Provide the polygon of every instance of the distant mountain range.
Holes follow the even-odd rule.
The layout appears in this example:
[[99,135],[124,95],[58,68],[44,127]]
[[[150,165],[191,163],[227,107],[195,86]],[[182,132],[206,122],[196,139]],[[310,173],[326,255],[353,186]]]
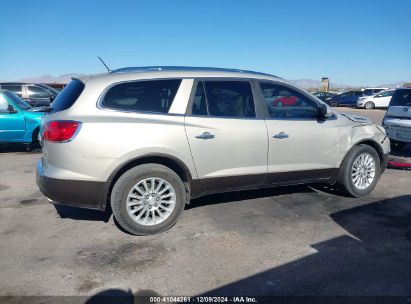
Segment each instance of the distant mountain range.
[[[55,77],[53,76],[47,75],[36,77],[30,77],[19,79],[23,82],[44,83],[68,83],[72,77],[84,76],[85,74],[70,73],[72,74],[66,74]],[[320,80],[308,79],[298,79],[289,81],[300,87],[305,89],[316,88],[320,88],[322,84]],[[339,84],[331,82],[330,85],[331,88],[340,89],[342,85],[342,89],[355,88],[360,86],[345,84]],[[403,85],[406,82],[397,82],[395,83],[378,85],[377,87],[382,87],[395,88]]]
[[69,74],[64,74],[56,77],[48,75],[41,76],[37,77],[29,77],[20,79],[19,81],[24,82],[43,83],[68,83],[71,79],[72,77],[76,77],[84,75],[85,74],[80,74],[73,73]]

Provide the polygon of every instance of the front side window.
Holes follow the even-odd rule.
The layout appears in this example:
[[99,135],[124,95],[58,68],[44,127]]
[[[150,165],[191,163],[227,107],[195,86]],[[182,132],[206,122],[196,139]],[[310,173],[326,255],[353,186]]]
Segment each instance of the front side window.
[[173,80],[139,81],[122,83],[115,85],[109,89],[105,95],[101,105],[105,107],[118,110],[142,112],[148,112],[167,113],[170,108],[181,82],[181,79],[175,79]]
[[272,83],[260,83],[260,85],[269,114],[271,118],[301,119],[308,118],[318,118],[318,105],[306,96],[299,92],[286,86]]
[[48,98],[50,97],[50,93],[45,89],[37,86],[29,85],[31,86],[28,86],[29,93],[29,97],[34,98]]
[[245,81],[205,81],[204,84],[207,101],[209,115],[220,117],[255,117],[255,112],[253,95],[250,83]]
[[1,89],[9,91],[15,94],[20,97],[22,97],[22,87],[21,85],[3,84],[2,86],[1,84]]

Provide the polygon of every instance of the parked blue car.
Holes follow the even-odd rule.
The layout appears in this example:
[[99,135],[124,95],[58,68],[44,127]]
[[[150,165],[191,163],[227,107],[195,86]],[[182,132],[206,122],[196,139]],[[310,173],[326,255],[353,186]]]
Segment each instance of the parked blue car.
[[356,91],[349,91],[341,93],[330,98],[325,100],[326,103],[333,107],[342,106],[340,105],[352,106],[356,106],[357,102],[358,99],[363,96],[363,92],[358,90],[354,90]]
[[42,118],[45,114],[44,112],[40,112],[39,109],[34,108],[9,91],[0,90],[0,143],[25,143],[29,144],[37,142]]

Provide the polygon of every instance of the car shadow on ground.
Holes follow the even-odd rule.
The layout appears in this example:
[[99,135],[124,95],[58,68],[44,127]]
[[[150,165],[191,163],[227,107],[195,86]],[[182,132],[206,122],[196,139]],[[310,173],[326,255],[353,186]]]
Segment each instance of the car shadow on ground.
[[232,202],[239,201],[269,197],[273,197],[281,195],[285,195],[295,193],[311,193],[316,191],[312,189],[309,185],[299,185],[295,186],[286,186],[278,187],[264,188],[252,190],[248,190],[228,192],[208,195],[197,198],[191,200],[189,205],[187,205],[185,209],[190,209],[204,206],[208,205],[212,205]]
[[[285,264],[192,297],[238,296],[258,297],[258,303],[382,303],[409,303],[411,294],[411,194],[379,201],[330,214],[331,218],[347,232],[341,236],[310,245],[316,252]],[[149,303],[150,297],[165,296],[179,296],[177,295],[160,295],[155,291],[151,290],[134,293],[130,290],[107,289],[99,292],[89,298],[85,303]],[[276,245],[273,243],[273,256],[276,256]]]
[[67,218],[75,220],[96,221],[102,221],[106,223],[108,222],[112,214],[111,208],[108,206],[104,212],[97,210],[80,208],[64,205],[53,204],[58,214],[62,218]]
[[[331,218],[346,231],[348,235],[342,235],[335,238],[311,245],[316,252],[300,259],[210,291],[203,295],[210,296],[244,295],[265,296],[269,295],[280,296],[411,296],[411,195],[406,195],[376,202],[331,214]],[[372,299],[374,304],[379,299]]]
[[16,152],[20,154],[33,153],[41,153],[42,151],[40,145],[36,144],[35,145],[21,144],[0,144],[0,154],[3,153],[14,153]]

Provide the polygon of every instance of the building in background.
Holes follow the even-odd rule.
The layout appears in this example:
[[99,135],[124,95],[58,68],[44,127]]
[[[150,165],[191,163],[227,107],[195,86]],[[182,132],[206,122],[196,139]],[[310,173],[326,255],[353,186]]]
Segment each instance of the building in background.
[[322,80],[322,91],[324,92],[328,92],[329,90],[329,78],[327,77],[323,77]]

